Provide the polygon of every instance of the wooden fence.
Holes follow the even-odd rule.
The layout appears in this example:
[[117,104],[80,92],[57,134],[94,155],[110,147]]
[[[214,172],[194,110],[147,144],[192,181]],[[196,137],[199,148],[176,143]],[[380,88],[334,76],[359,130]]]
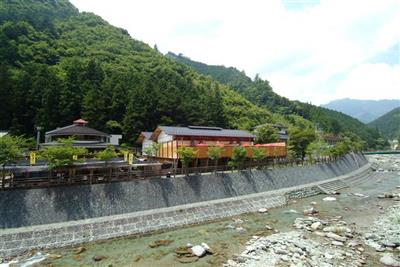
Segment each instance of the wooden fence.
[[130,167],[106,167],[97,169],[97,171],[89,174],[81,174],[70,169],[43,172],[39,175],[32,174],[20,177],[10,174],[0,180],[0,191],[9,190],[35,188],[55,187],[60,186],[107,183],[136,180],[134,179],[171,178],[181,175],[196,175],[215,172],[238,171],[249,169],[263,169],[280,168],[290,166],[324,163],[335,160],[331,158],[322,158],[316,161],[295,161],[284,158],[278,158],[276,159],[269,159],[262,162],[257,162],[249,161],[242,164],[235,168],[225,165],[199,167],[156,169],[134,169]]

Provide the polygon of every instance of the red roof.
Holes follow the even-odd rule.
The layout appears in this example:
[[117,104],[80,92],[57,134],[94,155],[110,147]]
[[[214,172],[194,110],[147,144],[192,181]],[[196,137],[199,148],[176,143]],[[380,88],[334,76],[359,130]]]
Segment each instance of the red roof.
[[75,124],[86,124],[89,122],[82,119],[78,119],[72,122]]

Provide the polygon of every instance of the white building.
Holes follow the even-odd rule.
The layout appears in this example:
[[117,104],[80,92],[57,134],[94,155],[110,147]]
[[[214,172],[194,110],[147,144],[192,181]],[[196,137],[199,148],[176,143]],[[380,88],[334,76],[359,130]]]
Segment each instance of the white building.
[[152,132],[141,132],[137,140],[136,141],[137,144],[141,144],[141,145],[142,154],[146,154],[144,152],[146,148],[152,146],[154,142],[150,139]]

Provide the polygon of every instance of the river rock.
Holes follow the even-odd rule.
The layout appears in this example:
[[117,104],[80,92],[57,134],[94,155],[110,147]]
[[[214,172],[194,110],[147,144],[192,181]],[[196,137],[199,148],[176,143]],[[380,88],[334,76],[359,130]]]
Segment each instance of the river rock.
[[313,206],[311,207],[310,208],[303,211],[304,214],[307,215],[313,215],[319,213],[319,211],[315,208]]
[[101,261],[107,257],[103,256],[95,255],[97,256],[93,256],[92,259],[97,262],[100,261]]
[[322,223],[320,222],[315,222],[311,224],[311,227],[314,231],[315,230],[319,229],[322,225]]
[[343,242],[338,241],[334,240],[330,243],[333,245],[338,246],[343,246],[344,245]]
[[62,258],[62,255],[58,254],[50,254],[45,257],[50,260],[54,260]]
[[161,246],[166,246],[173,242],[172,240],[157,240],[155,241],[154,241],[148,245],[151,248],[155,248]]
[[334,197],[326,197],[322,199],[324,200],[322,201],[328,201],[328,202],[332,201],[336,201],[336,198]]
[[265,228],[268,230],[273,230],[273,228],[268,225],[265,225]]
[[324,256],[324,257],[328,259],[331,259],[335,256],[329,253],[325,253]]
[[267,209],[265,208],[261,208],[257,211],[260,213],[266,213],[267,211]]
[[394,243],[389,241],[383,241],[382,244],[382,246],[387,247],[393,248],[397,247],[397,244]]
[[386,253],[380,258],[380,262],[385,265],[387,266],[400,267],[400,263],[399,260],[395,259],[393,255],[394,254]]
[[209,246],[209,245],[203,242],[202,244],[201,242],[201,245],[206,251],[207,252],[211,254],[215,253],[213,251]]
[[240,226],[235,228],[238,232],[243,233],[247,232],[245,231],[247,230],[242,227]]
[[85,250],[86,252],[86,248],[81,246],[77,248],[76,248],[74,252],[76,254],[80,254],[84,252]]
[[238,265],[235,261],[231,260],[228,260],[227,263],[228,266],[237,266]]
[[206,252],[205,248],[203,246],[199,245],[196,245],[191,248],[190,247],[190,252],[191,250],[192,254],[198,257],[202,257]]
[[369,240],[369,239],[373,240],[377,240],[378,238],[378,236],[376,234],[372,233],[367,233],[363,236],[365,236],[365,239]]
[[345,237],[343,237],[334,233],[330,232],[329,231],[326,235],[326,237],[336,240],[337,241],[344,242],[348,239]]

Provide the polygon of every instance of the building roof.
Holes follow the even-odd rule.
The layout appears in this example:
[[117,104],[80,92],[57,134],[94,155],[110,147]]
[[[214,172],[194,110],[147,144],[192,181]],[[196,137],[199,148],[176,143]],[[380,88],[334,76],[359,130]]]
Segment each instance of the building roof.
[[78,119],[72,122],[75,124],[86,124],[89,122],[87,121],[82,119]]
[[146,139],[150,139],[153,133],[151,132],[141,132],[138,137],[136,141],[136,143],[140,144],[143,143],[144,140]]
[[84,125],[73,124],[68,126],[67,126],[50,131],[46,132],[46,135],[52,136],[63,135],[61,136],[72,135],[84,135],[105,136],[110,136],[109,134],[102,132],[86,126]]
[[153,133],[151,138],[156,140],[161,131],[164,131],[166,134],[176,136],[195,136],[218,137],[222,137],[243,138],[255,138],[255,136],[249,132],[244,130],[239,130],[225,129],[217,127],[194,126],[182,127],[163,126],[159,126]]

